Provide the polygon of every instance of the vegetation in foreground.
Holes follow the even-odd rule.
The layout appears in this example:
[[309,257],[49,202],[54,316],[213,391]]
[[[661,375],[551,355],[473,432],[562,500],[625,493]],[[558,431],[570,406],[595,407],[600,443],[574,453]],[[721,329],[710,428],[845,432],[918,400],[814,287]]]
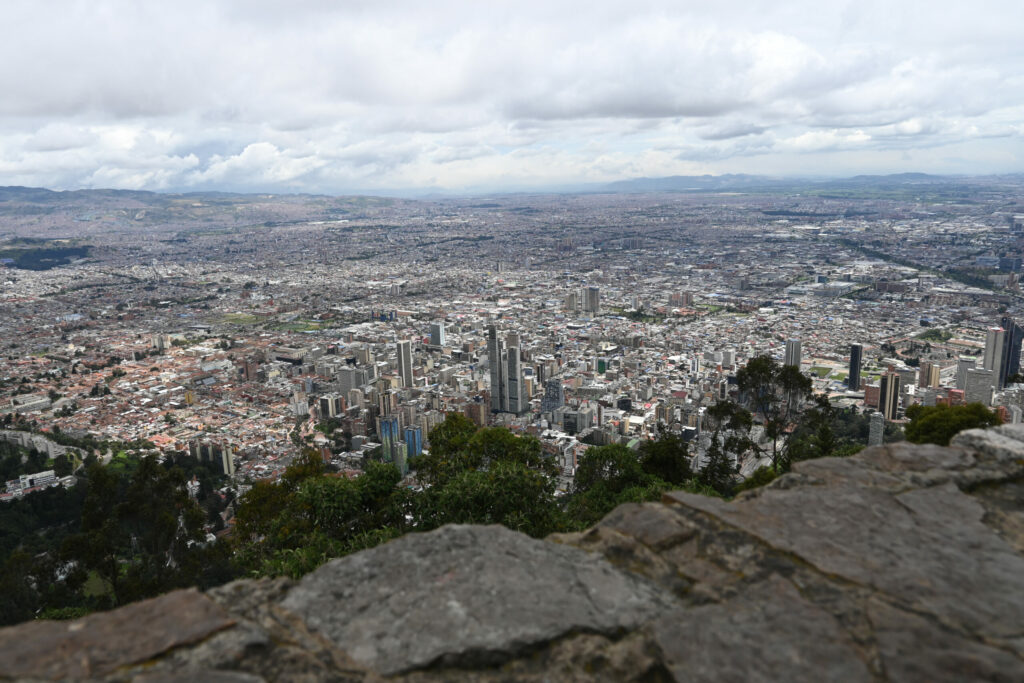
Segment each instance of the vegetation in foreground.
[[[350,479],[328,471],[316,452],[304,451],[277,482],[258,481],[237,501],[233,532],[229,538],[215,542],[205,529],[222,527],[221,513],[231,500],[217,489],[225,482],[219,476],[183,453],[159,462],[154,455],[125,455],[105,467],[88,458],[77,486],[35,493],[0,507],[0,623],[9,624],[33,618],[70,618],[191,585],[207,588],[241,576],[301,576],[331,558],[374,546],[411,531],[425,531],[450,523],[501,524],[536,537],[589,527],[621,503],[657,500],[670,488],[724,497],[767,484],[802,459],[853,454],[867,442],[867,417],[834,410],[824,398],[805,403],[810,393],[809,380],[767,359],[755,359],[740,373],[737,400],[721,402],[709,410],[704,432],[711,438],[700,471],[691,471],[688,443],[667,430],[633,450],[618,444],[590,448],[579,461],[572,491],[556,496],[553,463],[534,436],[518,437],[501,427],[479,428],[461,414],[451,414],[430,434],[431,452],[411,462],[421,486],[409,488],[391,463],[368,461],[363,475]],[[946,444],[956,431],[999,423],[996,415],[981,406],[939,407],[908,409],[907,437],[913,442]],[[754,451],[768,464],[738,483],[732,455]],[[8,455],[0,464],[14,468],[24,457]],[[194,479],[199,487],[190,497],[184,484]]]

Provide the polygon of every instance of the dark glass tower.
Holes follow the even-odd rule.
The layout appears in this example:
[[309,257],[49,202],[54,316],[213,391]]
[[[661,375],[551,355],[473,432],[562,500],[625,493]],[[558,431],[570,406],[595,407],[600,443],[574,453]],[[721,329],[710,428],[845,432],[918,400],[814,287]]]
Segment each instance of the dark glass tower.
[[1000,358],[1001,362],[998,371],[998,384],[1000,388],[1005,386],[1007,379],[1020,371],[1021,344],[1024,339],[1024,329],[1009,317],[1003,317],[1000,324],[1005,332],[1003,339],[1003,351]]
[[852,391],[856,391],[860,389],[860,374],[863,352],[863,348],[861,344],[857,343],[850,346],[850,362],[848,378],[848,389]]

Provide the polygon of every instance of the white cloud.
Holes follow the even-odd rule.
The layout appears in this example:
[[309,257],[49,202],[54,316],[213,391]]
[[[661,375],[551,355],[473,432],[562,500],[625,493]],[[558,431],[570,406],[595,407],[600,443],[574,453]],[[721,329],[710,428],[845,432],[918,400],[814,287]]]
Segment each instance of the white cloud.
[[[652,0],[630,2],[365,2],[238,0],[143,3],[127,0],[59,1],[7,0],[0,37],[0,184],[170,188],[328,191],[425,186],[453,189],[606,180],[633,175],[721,172],[814,172],[826,161],[830,173],[947,169],[948,173],[1020,170],[1024,118],[1024,53],[1018,46],[1024,3],[986,2],[984,10],[948,0],[834,2],[727,0],[705,5]],[[940,166],[921,166],[936,149],[957,148]],[[1000,138],[999,154],[982,141]]]

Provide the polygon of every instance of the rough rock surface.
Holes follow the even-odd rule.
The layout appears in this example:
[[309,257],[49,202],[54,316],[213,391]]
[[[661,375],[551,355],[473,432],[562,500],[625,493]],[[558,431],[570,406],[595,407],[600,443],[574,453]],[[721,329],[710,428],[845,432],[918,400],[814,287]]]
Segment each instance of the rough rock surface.
[[0,679],[87,679],[133,681],[397,680],[666,681],[899,681],[1024,680],[1024,426],[961,433],[950,448],[901,444],[868,449],[851,458],[800,462],[791,474],[729,502],[677,492],[658,503],[622,505],[589,531],[535,540],[499,527],[453,526],[407,537],[330,563],[301,580],[242,580],[203,594],[187,590],[72,622],[36,622],[0,630]]

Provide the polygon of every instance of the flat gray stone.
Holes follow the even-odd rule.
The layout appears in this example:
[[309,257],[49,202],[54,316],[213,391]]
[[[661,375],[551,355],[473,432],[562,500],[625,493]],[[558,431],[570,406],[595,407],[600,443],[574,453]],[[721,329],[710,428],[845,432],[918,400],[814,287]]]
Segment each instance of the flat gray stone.
[[1020,636],[1024,615],[1024,559],[1004,540],[981,521],[985,508],[951,484],[897,493],[855,486],[806,486],[765,490],[761,495],[732,503],[680,492],[669,493],[666,498],[710,514],[757,537],[776,549],[792,552],[827,575],[838,576],[886,594],[913,609],[929,612],[983,636],[1006,640]]
[[992,429],[977,429],[967,430],[956,435],[951,441],[951,445],[972,449],[978,452],[978,461],[984,468],[995,468],[1004,475],[1004,479],[1020,476],[1024,471],[1024,425],[1005,425]]
[[0,676],[37,679],[85,679],[105,675],[124,667],[144,661],[178,647],[196,643],[236,623],[219,605],[194,589],[176,591],[154,598],[134,603],[108,612],[96,613],[74,621],[36,621],[0,629]]
[[410,534],[381,546],[332,561],[301,580],[280,605],[303,619],[310,630],[321,635],[358,662],[388,676],[440,662],[449,666],[499,662],[526,649],[572,632],[618,634],[652,619],[670,606],[669,599],[639,579],[617,569],[601,557],[572,547],[536,540],[500,526],[451,525],[428,533]]
[[843,681],[849,683],[872,680],[868,668],[860,658],[853,643],[831,615],[804,599],[787,580],[774,576],[738,597],[727,602],[671,612],[655,622],[652,631],[670,669],[677,680],[748,683]]
[[1008,683],[1024,680],[1024,661],[1002,650],[961,637],[920,616],[905,612],[876,599],[871,599],[868,611],[873,624],[885,673],[890,680],[903,681],[957,682],[962,681],[1004,681]]
[[625,503],[617,507],[598,523],[599,527],[610,528],[632,537],[655,550],[664,550],[692,538],[697,530],[680,517],[662,505],[653,503]]

